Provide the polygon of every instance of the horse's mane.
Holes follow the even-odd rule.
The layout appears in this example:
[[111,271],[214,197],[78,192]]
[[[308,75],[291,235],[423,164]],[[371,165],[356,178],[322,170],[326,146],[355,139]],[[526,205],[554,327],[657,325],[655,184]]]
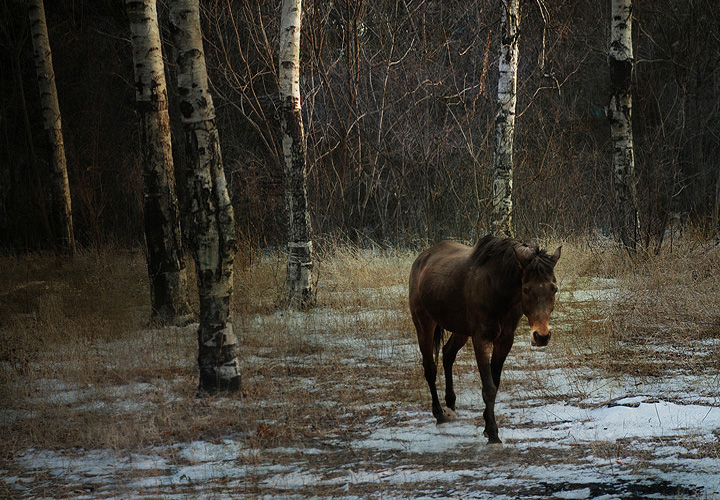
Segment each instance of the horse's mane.
[[547,251],[536,246],[535,247],[535,256],[528,264],[525,269],[526,273],[530,273],[541,276],[552,276],[554,273],[554,269],[556,261],[553,260],[551,255],[546,252]]
[[542,275],[549,275],[553,274],[554,263],[551,257],[544,249],[540,249],[536,243],[529,241],[522,242],[512,238],[501,239],[488,234],[477,242],[472,251],[471,257],[479,267],[492,262],[499,273],[509,276],[519,276],[521,271],[515,251],[516,247],[521,246],[530,249],[532,256],[525,268],[526,272]]

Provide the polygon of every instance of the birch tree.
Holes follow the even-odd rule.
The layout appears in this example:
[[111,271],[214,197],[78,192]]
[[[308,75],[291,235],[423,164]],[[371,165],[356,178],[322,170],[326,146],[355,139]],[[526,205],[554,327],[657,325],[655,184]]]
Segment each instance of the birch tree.
[[288,257],[286,281],[286,290],[289,303],[302,308],[312,305],[313,299],[311,272],[313,265],[313,252],[306,182],[307,162],[301,108],[299,79],[300,67],[300,41],[302,6],[301,0],[282,0],[279,58],[279,89],[281,101],[281,114],[280,118],[286,181],[285,193],[289,227]]
[[189,205],[186,209],[188,237],[196,268],[200,305],[200,320],[198,332],[199,394],[212,394],[218,391],[238,391],[241,387],[238,354],[239,347],[232,325],[230,307],[233,288],[233,264],[237,246],[233,210],[228,193],[222,161],[218,131],[216,127],[213,100],[210,94],[202,40],[198,0],[171,0],[170,5],[170,25],[176,51],[181,118],[183,123],[188,168],[186,189]]
[[69,186],[60,112],[51,52],[45,15],[43,0],[28,0],[28,14],[42,110],[43,126],[47,134],[50,146],[52,213],[53,224],[62,249],[70,255],[74,255],[76,248],[74,235],[70,191]]
[[611,95],[608,115],[610,123],[613,154],[613,165],[612,186],[615,202],[615,216],[621,242],[627,249],[634,250],[639,240],[640,232],[637,203],[632,126],[632,104],[631,81],[633,65],[632,24],[632,15],[633,7],[632,0],[611,0],[611,38],[608,58],[611,87]]
[[156,0],[126,0],[126,7],[130,24],[133,53],[137,108],[140,119],[140,128],[143,181],[143,202],[147,263],[151,292],[152,318],[167,323],[175,323],[185,321],[188,315],[186,272],[183,256],[180,222],[174,175],[166,82],[157,14]]
[[492,221],[493,231],[496,235],[513,236],[512,214],[513,168],[513,148],[516,106],[517,70],[518,66],[520,9],[518,0],[502,1],[503,11],[501,22],[501,43],[500,47],[497,114],[495,124],[495,142],[493,160],[492,202]]

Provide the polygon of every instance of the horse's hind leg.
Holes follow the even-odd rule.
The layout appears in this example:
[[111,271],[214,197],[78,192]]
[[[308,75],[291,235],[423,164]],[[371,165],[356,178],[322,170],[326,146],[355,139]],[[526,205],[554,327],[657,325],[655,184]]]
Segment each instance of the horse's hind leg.
[[425,313],[416,313],[412,311],[412,318],[416,328],[419,346],[421,351],[424,375],[429,387],[432,399],[432,412],[438,423],[442,423],[447,420],[442,408],[438,397],[436,385],[437,367],[434,358],[434,335],[437,324]]
[[464,335],[453,333],[443,348],[443,364],[446,383],[446,390],[445,399],[447,407],[455,412],[456,395],[454,391],[452,368],[458,352],[466,343],[469,337]]

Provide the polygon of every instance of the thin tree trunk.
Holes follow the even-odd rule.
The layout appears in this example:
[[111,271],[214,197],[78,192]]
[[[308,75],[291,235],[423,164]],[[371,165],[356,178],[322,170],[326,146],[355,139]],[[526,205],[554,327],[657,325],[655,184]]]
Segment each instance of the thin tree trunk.
[[640,236],[636,188],[632,127],[632,104],[631,81],[633,62],[632,30],[632,0],[611,0],[612,7],[611,30],[611,40],[608,59],[611,85],[611,94],[608,117],[610,121],[613,152],[613,164],[612,187],[615,199],[616,221],[621,243],[629,250],[636,249]]
[[185,322],[189,317],[186,270],[183,255],[180,222],[174,175],[166,83],[157,15],[156,0],[125,0],[130,24],[134,64],[137,107],[140,115],[144,221],[148,271],[151,291],[152,319],[171,324]]
[[51,152],[50,164],[51,168],[52,215],[61,249],[70,255],[74,255],[76,248],[73,227],[71,201],[59,106],[50,46],[47,29],[43,0],[28,0],[28,13],[41,101],[43,124],[48,136]]
[[21,57],[21,46],[16,46],[14,55],[13,63],[14,80],[18,90],[26,140],[26,150],[30,172],[30,178],[34,185],[38,207],[40,212],[40,217],[44,235],[48,240],[53,240],[53,232],[50,221],[40,173],[38,169],[38,165],[29,116],[27,102],[22,80]]
[[501,40],[499,64],[498,99],[498,109],[496,119],[496,132],[493,165],[492,205],[493,209],[492,219],[493,233],[499,236],[514,236],[512,220],[513,162],[513,149],[516,107],[516,98],[520,12],[519,0],[508,0],[502,4],[504,9],[501,25]]
[[188,202],[186,226],[196,269],[200,303],[200,322],[198,332],[199,353],[198,358],[200,376],[199,394],[212,394],[218,391],[237,391],[241,389],[237,338],[233,331],[230,308],[233,289],[233,264],[237,246],[233,211],[226,184],[213,102],[209,89],[202,40],[198,0],[171,0],[170,5],[170,21],[177,57],[179,94],[181,98],[180,107],[185,135],[187,163],[186,185]]
[[286,179],[286,206],[289,223],[289,233],[286,290],[289,302],[296,307],[304,308],[312,305],[314,301],[311,279],[311,272],[313,265],[313,250],[311,238],[311,227],[308,206],[306,179],[307,166],[306,161],[306,150],[302,120],[299,81],[300,59],[300,37],[302,8],[300,0],[283,0],[282,5],[279,58],[279,86],[281,102],[281,127]]

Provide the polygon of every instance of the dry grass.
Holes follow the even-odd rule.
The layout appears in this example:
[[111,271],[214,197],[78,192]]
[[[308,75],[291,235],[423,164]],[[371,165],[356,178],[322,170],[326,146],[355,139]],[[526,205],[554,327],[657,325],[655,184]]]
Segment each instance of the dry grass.
[[[15,258],[3,257],[0,266],[2,273],[0,280],[0,329],[4,338],[0,350],[0,358],[4,363],[3,374],[14,373],[20,378],[47,370],[57,376],[81,382],[84,376],[80,366],[91,367],[94,363],[94,355],[86,348],[98,341],[120,340],[125,332],[139,329],[150,308],[145,304],[148,293],[143,264],[138,256],[117,252],[102,254],[89,253],[81,254],[72,262],[45,255],[26,256]],[[71,361],[79,366],[66,366]]]
[[[4,439],[0,456],[6,457],[29,447],[60,449],[79,447],[90,448],[133,449],[150,444],[245,434],[251,429],[254,440],[269,444],[313,438],[339,426],[334,408],[307,408],[307,401],[316,399],[317,392],[333,392],[349,403],[365,396],[354,391],[353,379],[363,376],[363,369],[354,362],[358,349],[350,341],[346,352],[330,351],[324,344],[323,335],[355,337],[362,347],[384,341],[400,331],[410,335],[409,320],[404,312],[404,284],[409,264],[407,255],[374,257],[356,249],[336,249],[319,255],[316,272],[320,280],[317,312],[301,313],[278,310],[284,288],[283,275],[285,262],[283,253],[242,255],[237,261],[235,305],[238,312],[236,329],[242,342],[246,400],[242,405],[242,418],[238,418],[240,399],[195,400],[196,339],[193,327],[150,327],[148,285],[143,255],[114,251],[80,254],[73,262],[46,255],[2,257],[0,283],[0,398],[3,411],[0,425]],[[305,387],[285,383],[289,377],[307,380]],[[392,342],[387,342],[384,356],[392,356]],[[123,390],[141,384],[137,394]],[[308,411],[314,415],[312,426],[307,424]]]
[[[414,333],[406,305],[406,279],[414,253],[369,251],[338,245],[318,251],[318,309],[303,313],[279,310],[284,288],[284,254],[245,251],[237,260],[235,307],[238,313],[236,327],[242,346],[245,398],[194,399],[196,340],[193,328],[148,328],[149,298],[143,255],[122,252],[84,253],[71,262],[44,255],[0,258],[0,397],[3,409],[0,431],[4,437],[0,458],[7,458],[24,449],[108,448],[130,450],[146,445],[239,436],[258,448],[310,442],[353,432],[353,421],[383,414],[384,403],[400,400],[423,409],[427,404],[427,393],[419,364],[397,364],[399,350],[413,345]],[[658,375],[677,367],[676,349],[685,353],[682,369],[717,370],[720,365],[719,345],[702,343],[718,337],[720,323],[720,249],[689,241],[659,255],[632,260],[611,246],[566,241],[557,272],[562,292],[578,292],[611,279],[619,293],[609,307],[599,300],[559,301],[557,311],[562,356],[554,361],[573,379],[582,378],[582,369],[589,366],[617,374]],[[368,377],[368,369],[381,370],[385,384],[359,391],[357,381]],[[459,358],[458,374],[474,370],[471,360]],[[351,413],[340,412],[337,405],[356,408]],[[508,380],[505,390],[512,390],[512,380]]]
[[[610,301],[603,302],[593,301],[569,304],[576,321],[572,324],[574,352],[585,352],[589,361],[611,372],[635,374],[641,376],[659,376],[673,370],[696,372],[701,371],[717,371],[720,367],[720,350],[717,341],[720,336],[720,247],[694,238],[686,238],[675,242],[657,255],[640,253],[632,258],[626,253],[610,248],[581,251],[572,264],[579,272],[566,283],[566,288],[575,289],[586,287],[588,278],[599,278],[601,286],[614,288]],[[563,263],[565,269],[569,266],[567,261]]]

